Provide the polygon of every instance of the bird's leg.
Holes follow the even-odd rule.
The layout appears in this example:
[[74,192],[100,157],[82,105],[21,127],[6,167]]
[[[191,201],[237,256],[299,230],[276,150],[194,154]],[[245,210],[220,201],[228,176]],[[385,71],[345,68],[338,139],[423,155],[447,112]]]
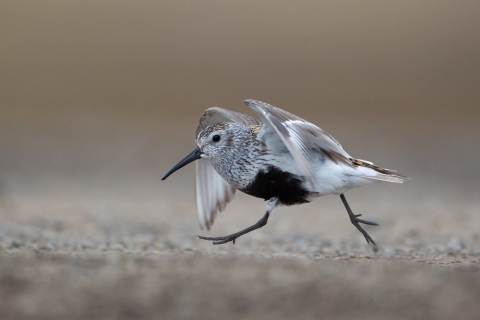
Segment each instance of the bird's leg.
[[222,244],[227,243],[231,241],[235,244],[235,240],[239,237],[254,230],[258,229],[266,225],[269,217],[270,212],[267,211],[265,214],[258,222],[251,226],[241,231],[222,237],[208,237],[198,236],[200,239],[212,241],[214,245]]
[[235,240],[239,237],[245,234],[260,228],[266,225],[271,212],[275,207],[277,203],[277,198],[272,198],[274,199],[270,199],[267,205],[267,210],[265,214],[258,222],[251,226],[245,229],[235,233],[222,237],[208,237],[198,236],[200,239],[212,241],[214,245],[223,244],[227,243],[231,241],[235,244]]
[[360,223],[361,223],[374,226],[378,226],[378,224],[357,218],[361,216],[361,214],[355,215],[350,208],[349,204],[348,204],[344,194],[341,194],[340,196],[342,200],[343,204],[344,204],[350,218],[352,224],[363,234],[366,239],[367,243],[371,243],[375,245],[377,244],[374,241],[369,235],[359,224]]

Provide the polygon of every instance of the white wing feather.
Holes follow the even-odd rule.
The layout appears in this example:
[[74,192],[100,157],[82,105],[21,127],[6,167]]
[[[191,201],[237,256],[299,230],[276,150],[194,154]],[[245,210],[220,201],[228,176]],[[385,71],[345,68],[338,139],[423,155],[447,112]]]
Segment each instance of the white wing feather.
[[229,184],[217,173],[207,159],[199,159],[196,163],[196,181],[195,185],[196,191],[197,210],[201,228],[206,228],[209,230],[214,221],[215,218],[218,211],[223,211],[228,203],[232,201],[234,197],[236,189]]

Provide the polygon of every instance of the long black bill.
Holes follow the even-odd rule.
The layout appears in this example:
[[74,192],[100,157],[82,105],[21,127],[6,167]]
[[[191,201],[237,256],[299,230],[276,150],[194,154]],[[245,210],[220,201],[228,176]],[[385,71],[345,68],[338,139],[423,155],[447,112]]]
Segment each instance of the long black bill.
[[201,158],[202,151],[201,151],[199,147],[197,147],[189,154],[179,162],[166,173],[161,180],[164,180],[173,173],[179,169],[192,162]]

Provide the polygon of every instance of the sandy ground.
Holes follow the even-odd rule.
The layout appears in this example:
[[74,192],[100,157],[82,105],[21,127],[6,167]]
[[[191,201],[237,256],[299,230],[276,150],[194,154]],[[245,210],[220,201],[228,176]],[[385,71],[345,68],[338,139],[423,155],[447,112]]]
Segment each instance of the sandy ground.
[[[384,319],[476,319],[480,311],[477,301],[480,294],[480,254],[479,235],[438,237],[434,241],[422,232],[424,228],[433,227],[430,222],[409,217],[408,221],[415,221],[416,228],[398,227],[393,219],[384,222],[377,232],[369,228],[379,247],[368,246],[348,222],[342,209],[340,217],[323,219],[306,212],[299,223],[283,212],[272,217],[272,222],[263,230],[238,240],[236,245],[212,246],[193,238],[197,233],[194,212],[190,210],[188,219],[178,210],[179,217],[162,217],[162,212],[176,213],[167,209],[148,214],[145,209],[134,218],[117,214],[118,210],[106,204],[101,211],[111,212],[92,216],[87,206],[75,219],[74,209],[58,208],[66,217],[42,218],[42,203],[32,203],[31,212],[36,214],[22,216],[22,222],[3,224],[0,230],[0,314],[2,319],[140,319],[144,318],[209,319],[225,318],[282,319],[342,318],[355,319],[373,318]],[[236,231],[242,224],[235,222],[215,230],[215,234]],[[393,230],[397,237],[387,236]],[[232,220],[225,214],[222,219]]]

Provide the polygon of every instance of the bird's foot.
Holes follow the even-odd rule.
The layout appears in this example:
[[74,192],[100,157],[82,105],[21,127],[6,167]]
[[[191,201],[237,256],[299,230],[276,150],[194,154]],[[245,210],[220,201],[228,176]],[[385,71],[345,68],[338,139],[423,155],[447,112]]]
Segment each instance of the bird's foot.
[[212,241],[212,244],[215,245],[223,244],[227,243],[231,241],[235,244],[235,240],[240,236],[236,234],[232,234],[227,236],[221,237],[208,237],[198,236],[199,239],[205,240]]
[[[361,223],[374,226],[379,226],[379,224],[377,223],[371,222],[364,220],[356,218],[362,216],[362,214],[357,214],[359,215],[354,215],[354,220]],[[353,224],[353,221],[352,222]]]
[[364,236],[367,242],[367,243],[371,243],[375,245],[377,244],[375,242],[368,233],[361,227],[359,223],[361,223],[374,226],[379,226],[379,224],[372,222],[371,222],[357,218],[361,216],[361,214],[357,214],[359,215],[353,215],[353,217],[351,217],[351,222]]

